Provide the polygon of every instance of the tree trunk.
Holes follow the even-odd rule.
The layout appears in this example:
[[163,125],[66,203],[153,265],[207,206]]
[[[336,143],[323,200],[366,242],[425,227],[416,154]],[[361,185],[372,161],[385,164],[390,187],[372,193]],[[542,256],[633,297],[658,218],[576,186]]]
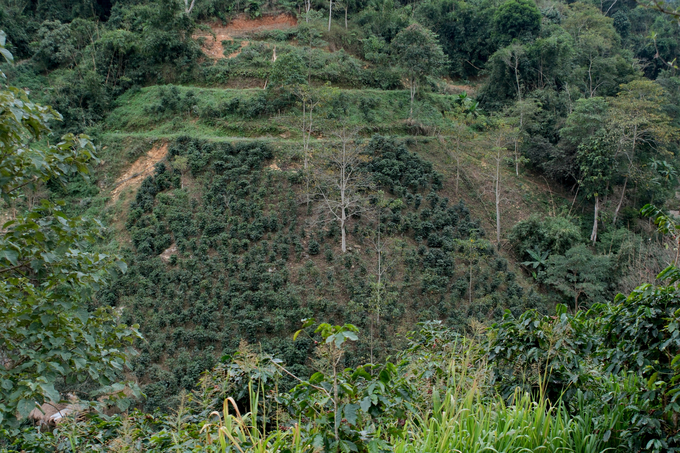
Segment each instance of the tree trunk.
[[624,197],[626,189],[628,178],[629,177],[626,177],[619,202],[615,210],[612,223],[614,226],[616,223],[617,217],[623,202]]
[[592,76],[592,56],[589,61],[588,75],[589,79],[589,88],[590,96],[588,97],[592,98],[594,95],[593,85]]
[[332,10],[332,6],[333,0],[329,0],[329,19],[328,26],[328,30],[329,32],[331,28]]
[[598,226],[599,204],[599,196],[595,194],[594,220],[593,227],[590,239],[592,242],[594,246],[597,240]]
[[308,154],[307,131],[307,127],[306,120],[307,116],[306,111],[306,101],[303,97],[302,103],[303,117],[302,115],[303,149],[304,154],[303,159],[303,167],[306,172],[308,165]]
[[341,216],[340,220],[341,224],[342,244],[341,249],[344,254],[346,251],[346,230],[345,226],[347,217],[347,189],[348,191],[346,175],[347,155],[346,143],[343,140],[342,149],[342,165],[340,171],[340,187],[341,209]]
[[514,69],[517,87],[518,93],[518,98],[520,102],[521,100],[521,86],[520,82],[518,69],[519,63],[519,56],[516,52],[515,55],[515,64]]
[[309,143],[307,131],[308,127],[307,122],[307,112],[306,108],[307,102],[303,96],[302,100],[302,104],[303,116],[302,121],[303,154],[303,165],[306,189],[305,195],[307,207],[309,209],[310,202],[309,183],[310,176],[308,171],[309,155]]
[[[519,176],[519,142],[520,138],[519,134],[521,134],[523,126],[523,109],[522,111],[523,106],[520,105],[520,120],[518,134],[516,138],[515,139],[515,164],[516,176]],[[520,100],[521,102],[521,97]]]
[[578,301],[580,293],[577,293],[575,297],[575,313],[578,312],[579,308]]
[[372,316],[371,315],[370,330],[370,363],[373,364],[373,325],[374,321]]
[[416,82],[412,80],[411,84],[410,93],[410,108],[409,119],[412,119],[413,113],[413,107],[414,99],[416,91]]
[[497,245],[500,250],[501,223],[500,210],[500,172],[501,156],[499,155],[496,160],[497,161],[496,170],[495,200],[496,210],[496,225]]
[[345,27],[347,30],[348,26],[348,7],[346,3],[345,8]]
[[343,207],[342,212],[342,218],[340,222],[341,226],[341,249],[344,254],[346,251],[346,237],[345,216],[345,210]]

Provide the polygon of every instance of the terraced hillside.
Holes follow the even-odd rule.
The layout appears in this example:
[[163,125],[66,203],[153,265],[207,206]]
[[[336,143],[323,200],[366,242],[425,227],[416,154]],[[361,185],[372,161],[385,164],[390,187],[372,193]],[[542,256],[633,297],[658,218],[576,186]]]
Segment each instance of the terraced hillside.
[[[444,0],[345,2],[295,2],[279,0],[56,0],[48,2],[0,0],[1,151],[0,327],[0,451],[10,451],[431,451],[468,450],[663,451],[677,449],[677,405],[673,398],[680,376],[680,343],[677,332],[679,138],[678,11],[659,10],[659,3],[623,1]],[[37,407],[89,408],[86,417],[42,418]],[[61,424],[56,430],[37,431],[28,418]],[[123,414],[104,418],[114,401]]]
[[[125,308],[125,322],[141,324],[144,337],[136,363],[136,376],[144,386],[149,407],[166,407],[179,389],[191,387],[201,372],[246,341],[260,344],[304,375],[313,344],[291,340],[303,317],[354,323],[372,334],[364,337],[348,358],[350,364],[384,357],[401,346],[400,335],[420,320],[443,319],[460,329],[497,319],[507,307],[518,313],[546,303],[507,256],[511,249],[488,238],[495,229],[494,198],[494,158],[488,151],[495,137],[470,111],[472,100],[458,94],[423,93],[409,119],[409,91],[360,88],[325,88],[315,108],[312,131],[304,130],[301,100],[283,86],[266,88],[166,85],[127,91],[107,119],[101,135],[103,162],[96,172],[102,192],[91,201],[91,208],[116,227],[111,238],[125,254],[130,271],[110,289],[98,294],[99,301]],[[361,194],[367,209],[348,221],[348,252],[340,251],[340,230],[316,193],[308,197],[304,170],[304,136],[308,133],[311,165],[322,168],[324,157],[338,149],[340,129],[354,133],[352,143],[361,149],[361,168],[375,184]],[[530,212],[548,212],[570,202],[557,194],[549,193],[529,175],[514,176],[512,165],[502,163],[502,226],[508,228]],[[252,69],[251,51],[270,52],[274,43],[252,41],[228,64]],[[279,58],[285,58],[285,46],[277,45]],[[338,59],[337,54],[327,53],[326,60]]]

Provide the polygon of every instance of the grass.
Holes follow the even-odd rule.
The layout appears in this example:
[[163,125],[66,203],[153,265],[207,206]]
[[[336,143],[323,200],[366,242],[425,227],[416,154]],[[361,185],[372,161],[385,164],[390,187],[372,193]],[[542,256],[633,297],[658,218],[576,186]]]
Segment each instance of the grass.
[[[465,394],[458,394],[454,391],[447,391],[440,406],[434,408],[433,412],[423,417],[417,415],[411,422],[411,438],[398,441],[395,445],[394,453],[421,452],[463,452],[467,453],[498,452],[516,453],[525,452],[568,452],[589,453],[614,451],[617,442],[610,437],[597,432],[595,419],[594,408],[590,408],[573,417],[562,403],[551,405],[544,399],[534,400],[529,394],[516,394],[514,405],[507,405],[498,397],[484,401],[478,389],[471,389]],[[613,430],[621,425],[617,412],[605,421]]]
[[[393,436],[389,441],[395,453],[464,453],[502,452],[509,453],[540,452],[561,453],[598,453],[620,451],[621,441],[617,434],[626,428],[622,406],[597,406],[580,391],[572,405],[573,414],[561,400],[553,404],[543,396],[517,392],[510,405],[483,384],[490,370],[483,364],[473,362],[474,347],[470,347],[452,360],[448,368],[448,378],[443,399],[434,388],[428,406],[420,408],[420,413],[411,413],[401,436]],[[241,452],[273,453],[280,451],[312,451],[311,446],[300,432],[300,427],[296,424],[289,430],[259,428],[256,423],[259,397],[249,385],[251,412],[242,416],[231,397],[224,401],[223,414],[214,411],[211,415],[218,423],[206,423],[202,429],[212,443],[209,433],[217,430],[222,450],[226,452],[231,445]],[[229,404],[236,410],[230,412]]]
[[[117,108],[107,117],[106,128],[111,133],[131,132],[162,136],[187,134],[220,137],[269,137],[282,135],[294,138],[299,137],[300,109],[288,103],[281,106],[281,96],[259,88],[242,89],[150,86],[122,96],[117,103]],[[320,106],[316,117],[317,125],[327,129],[333,129],[341,117],[348,128],[362,129],[364,135],[380,134],[405,136],[422,134],[426,131],[442,130],[448,123],[442,112],[453,110],[456,96],[437,94],[424,94],[414,107],[414,120],[409,122],[409,93],[404,90],[387,91],[372,89],[333,89],[328,100]]]

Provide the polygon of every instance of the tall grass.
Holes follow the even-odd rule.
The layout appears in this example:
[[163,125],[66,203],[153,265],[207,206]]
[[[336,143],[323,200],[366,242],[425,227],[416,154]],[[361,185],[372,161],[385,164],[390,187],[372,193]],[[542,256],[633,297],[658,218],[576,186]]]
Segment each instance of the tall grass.
[[[570,405],[571,412],[562,400],[552,404],[542,391],[546,385],[539,385],[539,394],[534,395],[517,391],[509,403],[485,386],[489,369],[483,362],[475,361],[474,345],[469,345],[450,362],[443,399],[437,390],[433,390],[431,411],[424,411],[420,414],[412,414],[406,430],[407,436],[394,440],[394,453],[495,452],[517,453],[524,452],[594,453],[619,451],[620,441],[618,434],[626,428],[623,406],[596,405],[579,390]],[[541,377],[546,383],[550,376],[546,375]]]
[[[587,412],[571,416],[562,402],[552,407],[545,399],[537,401],[527,394],[517,394],[513,405],[506,405],[501,398],[483,401],[476,388],[460,395],[448,390],[439,407],[435,406],[433,412],[424,417],[415,416],[410,423],[410,438],[398,440],[395,444],[395,453],[420,452],[463,452],[467,453],[486,452],[556,452],[565,453],[570,452],[589,453],[615,451],[616,441],[598,429],[592,409],[582,408]],[[619,421],[616,414],[609,420],[611,427],[616,427]]]
[[[409,418],[400,435],[387,440],[395,453],[471,453],[494,452],[517,453],[533,452],[568,453],[597,453],[622,451],[619,435],[626,427],[623,405],[610,405],[580,391],[576,392],[569,405],[561,401],[553,403],[540,391],[536,394],[516,392],[509,403],[486,386],[490,370],[478,355],[475,344],[456,343],[452,347],[456,352],[439,384],[432,382],[423,388],[431,388],[432,394]],[[205,425],[203,429],[210,444],[210,433],[217,434],[222,451],[273,453],[283,451],[301,453],[321,451],[313,446],[313,433],[307,432],[296,424],[291,429],[267,431],[265,425],[257,427],[259,396],[250,387],[251,412],[241,416],[232,398],[224,401],[223,420],[217,411],[212,414],[219,422]],[[614,383],[606,380],[602,382],[604,392]],[[541,378],[547,383],[550,376],[546,375]]]
[[[266,413],[260,413],[260,393],[253,391],[252,382],[249,384],[250,412],[241,414],[234,399],[230,397],[224,400],[222,415],[216,411],[210,414],[213,423],[206,423],[201,430],[205,437],[207,445],[213,445],[216,439],[221,452],[232,452],[273,453],[285,450],[291,453],[302,453],[312,451],[307,442],[302,439],[299,425],[295,425],[289,430],[276,429],[268,432],[265,425]],[[258,415],[261,420],[261,424],[258,424]]]

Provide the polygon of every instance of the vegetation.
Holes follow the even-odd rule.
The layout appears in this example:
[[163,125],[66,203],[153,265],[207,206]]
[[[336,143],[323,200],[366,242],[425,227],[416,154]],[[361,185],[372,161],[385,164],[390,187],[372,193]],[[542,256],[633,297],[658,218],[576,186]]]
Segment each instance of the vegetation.
[[[66,135],[54,145],[34,145],[30,141],[42,139],[49,131],[48,120],[62,118],[53,109],[31,103],[23,91],[14,87],[3,87],[0,96],[2,114],[0,155],[2,170],[0,190],[7,206],[22,212],[4,221],[0,247],[0,272],[4,275],[0,289],[0,307],[3,322],[0,328],[1,386],[0,423],[15,430],[19,419],[27,417],[37,403],[61,400],[57,386],[65,388],[92,383],[109,386],[115,382],[129,361],[130,352],[125,350],[138,335],[135,328],[129,329],[118,321],[118,315],[109,307],[91,308],[88,302],[94,289],[106,284],[111,267],[116,264],[123,273],[127,266],[113,256],[90,250],[89,244],[95,241],[102,228],[97,221],[70,216],[62,210],[63,201],[43,199],[37,194],[44,183],[63,184],[75,175],[87,175],[87,162],[95,158],[93,146],[87,136]],[[0,41],[5,58],[11,61],[11,54],[5,50],[3,34]]]
[[[447,0],[350,2],[195,0],[36,1],[0,0],[2,83],[0,94],[0,312],[0,451],[420,452],[425,451],[674,451],[678,449],[679,339],[677,185],[680,82],[677,77],[678,13],[665,3],[619,1]],[[62,404],[59,422],[35,428],[27,415]],[[105,407],[118,403],[115,416]]]

